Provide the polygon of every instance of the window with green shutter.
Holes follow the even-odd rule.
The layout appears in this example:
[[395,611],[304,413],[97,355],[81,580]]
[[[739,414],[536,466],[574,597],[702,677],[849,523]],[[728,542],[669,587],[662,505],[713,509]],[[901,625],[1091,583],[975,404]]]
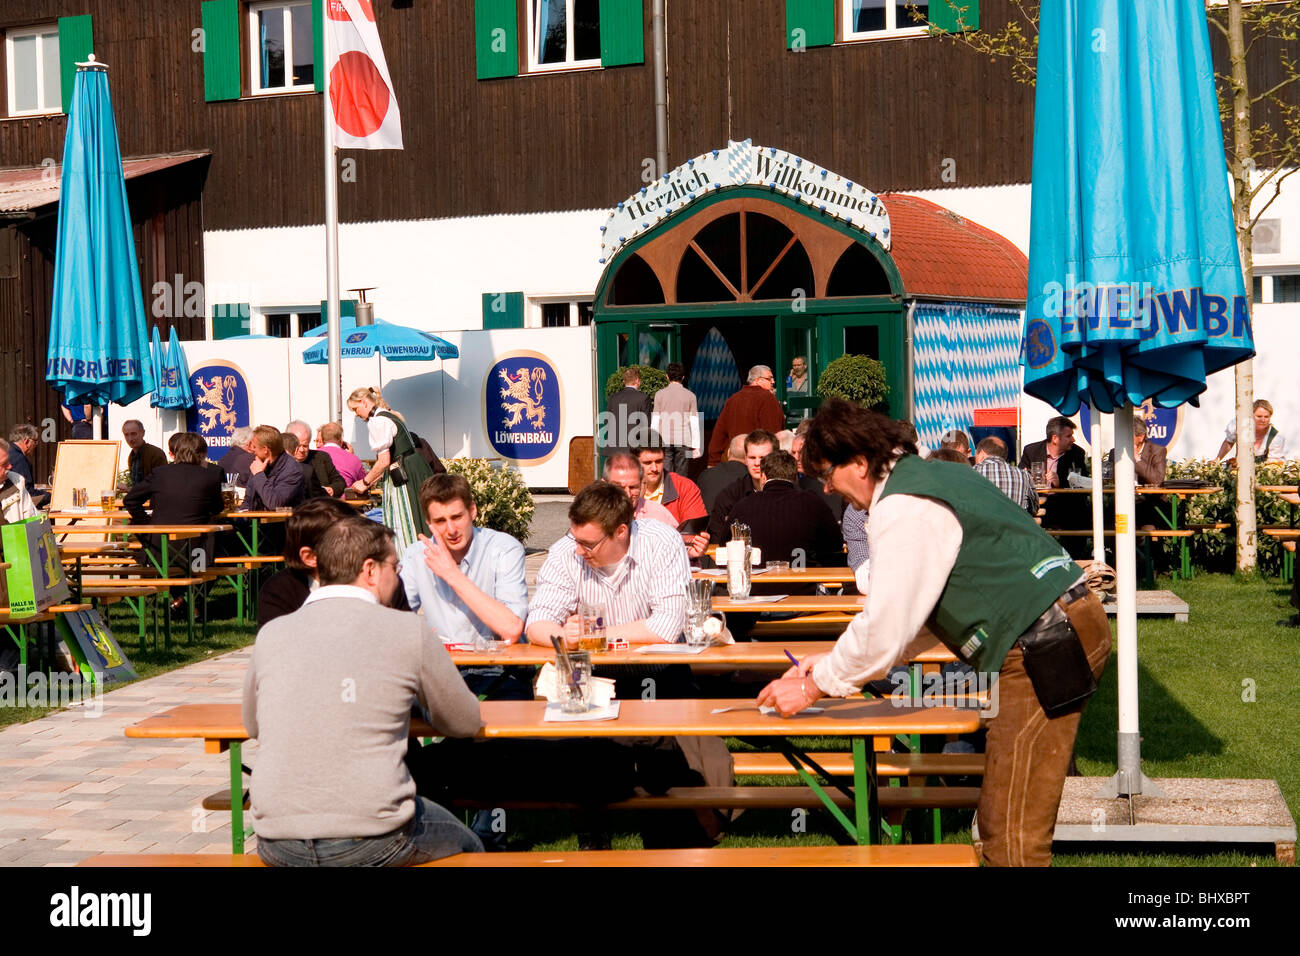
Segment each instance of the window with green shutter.
[[241,80],[239,38],[239,0],[205,0],[201,8],[203,43],[204,94],[207,102],[234,100],[241,96]]
[[599,0],[599,24],[601,63],[606,67],[644,63],[644,30],[643,7],[641,0]]
[[212,336],[214,340],[231,338],[235,336],[249,334],[250,328],[251,305],[247,303],[239,304],[217,304],[212,307]]
[[477,75],[479,79],[486,79],[517,76],[518,70],[517,35],[518,31],[517,0],[475,0],[475,22]]
[[503,329],[524,327],[523,292],[482,293],[482,329]]
[[58,22],[50,21],[45,23],[24,27],[3,29],[3,57],[8,66],[7,101],[7,115],[11,117],[56,114],[64,111],[61,89],[64,85],[61,79],[60,34]]
[[818,46],[831,45],[835,39],[835,10],[836,0],[786,0],[786,10],[787,48],[796,51]]
[[92,19],[90,15],[58,18],[59,71],[61,84],[62,109],[65,114],[70,111],[77,63],[86,61],[93,48]]
[[979,0],[929,0],[929,20],[936,27],[947,32],[957,32],[963,30],[979,30]]

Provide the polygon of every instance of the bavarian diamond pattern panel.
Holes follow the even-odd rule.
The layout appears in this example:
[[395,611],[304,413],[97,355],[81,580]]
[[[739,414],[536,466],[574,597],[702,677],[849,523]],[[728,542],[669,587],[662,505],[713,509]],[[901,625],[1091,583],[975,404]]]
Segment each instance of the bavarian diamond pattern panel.
[[1021,370],[1019,363],[1021,331],[1020,311],[971,303],[961,304],[918,304],[913,313],[913,344],[914,422],[922,444],[937,448],[944,432],[957,427],[970,435],[974,408],[1016,408],[1021,390]]

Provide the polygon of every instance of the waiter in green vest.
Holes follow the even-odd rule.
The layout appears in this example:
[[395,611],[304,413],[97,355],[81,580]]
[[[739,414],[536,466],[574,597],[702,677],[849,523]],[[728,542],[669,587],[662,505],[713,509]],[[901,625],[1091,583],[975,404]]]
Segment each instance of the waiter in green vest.
[[996,681],[998,710],[987,724],[986,765],[977,819],[984,862],[991,865],[1048,865],[1058,805],[1083,708],[1108,660],[1111,647],[1110,625],[1100,602],[1085,586],[1079,566],[1020,508],[968,465],[919,459],[903,425],[849,402],[831,399],[820,408],[802,448],[803,470],[869,514],[867,529],[872,561],[865,605],[828,653],[811,655],[762,690],[757,701],[789,716],[827,696],[848,697],[907,659],[907,648],[926,624],[958,657]]

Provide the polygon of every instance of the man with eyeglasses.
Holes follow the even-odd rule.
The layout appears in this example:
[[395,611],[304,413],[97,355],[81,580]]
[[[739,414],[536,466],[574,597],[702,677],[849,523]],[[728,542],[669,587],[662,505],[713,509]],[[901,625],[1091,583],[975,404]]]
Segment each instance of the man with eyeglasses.
[[989,865],[1048,866],[1057,811],[1082,711],[1108,660],[1112,640],[1105,610],[1084,583],[1079,567],[1022,509],[973,469],[934,464],[920,458],[902,424],[848,402],[831,399],[819,409],[802,450],[806,469],[871,516],[866,528],[871,552],[866,604],[828,653],[810,655],[761,692],[757,702],[788,716],[803,710],[824,696],[849,696],[909,658],[908,648],[926,624],[948,648],[980,672],[995,675],[997,711],[988,721],[986,766],[977,818],[983,858]]
[[761,429],[774,434],[785,427],[785,417],[780,403],[775,396],[775,378],[769,366],[757,365],[749,370],[746,385],[728,399],[713,429],[708,448],[708,466],[719,464],[733,437]]
[[579,603],[604,605],[608,638],[639,644],[676,642],[683,630],[690,569],[679,533],[660,521],[634,520],[632,502],[624,490],[606,481],[597,481],[582,489],[569,508],[570,533],[554,546],[539,572],[525,630],[530,642],[550,645],[552,635],[562,635],[569,646],[576,647],[580,633]]

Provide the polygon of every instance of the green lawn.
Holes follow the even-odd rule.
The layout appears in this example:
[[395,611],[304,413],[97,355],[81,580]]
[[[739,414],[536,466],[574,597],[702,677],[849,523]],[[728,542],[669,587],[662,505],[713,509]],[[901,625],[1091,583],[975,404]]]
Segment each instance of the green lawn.
[[[183,621],[173,622],[173,639],[170,651],[163,651],[161,635],[158,640],[158,650],[140,648],[136,619],[123,602],[109,608],[107,621],[122,650],[141,679],[152,677],[251,644],[256,636],[256,624],[239,625],[235,619],[235,604],[233,596],[224,588],[211,601],[206,641],[201,641],[196,629],[195,643],[191,646],[185,643],[186,628]],[[50,707],[0,707],[0,726],[34,720],[52,712]],[[127,684],[120,684],[110,688],[109,693]],[[0,633],[0,638],[9,639],[7,635]]]
[[[1290,738],[1300,720],[1300,630],[1279,625],[1291,615],[1289,588],[1273,580],[1238,580],[1230,576],[1202,574],[1190,582],[1159,581],[1159,586],[1175,591],[1191,605],[1189,623],[1147,619],[1139,623],[1140,708],[1145,772],[1151,777],[1266,778],[1276,779],[1295,819],[1300,812],[1300,757]],[[252,643],[256,627],[233,622],[233,600],[219,598],[213,605],[214,615],[206,643],[185,646],[182,627],[170,653],[139,649],[134,624],[117,608],[109,618],[122,646],[142,679]],[[1055,855],[1057,866],[1273,866],[1271,847],[1222,849],[1149,845],[1121,853],[1073,850]],[[833,822],[824,813],[747,812],[729,828],[725,845],[745,846],[834,842]],[[1078,767],[1087,776],[1107,776],[1115,771],[1116,711],[1116,671],[1113,661],[1084,717],[1076,749]],[[578,841],[567,814],[511,813],[507,830],[512,848],[575,849]],[[945,814],[949,842],[969,842],[969,814]],[[27,708],[0,708],[0,725],[37,718],[47,711]],[[637,834],[626,831],[613,837],[615,848],[640,847]]]

